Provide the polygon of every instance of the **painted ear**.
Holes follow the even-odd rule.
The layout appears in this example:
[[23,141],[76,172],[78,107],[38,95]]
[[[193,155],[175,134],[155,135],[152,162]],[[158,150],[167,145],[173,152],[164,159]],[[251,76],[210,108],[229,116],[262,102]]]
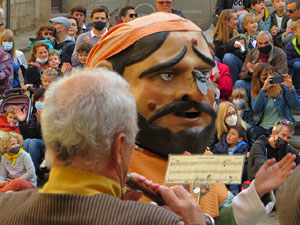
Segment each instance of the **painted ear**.
[[113,71],[113,67],[112,63],[107,60],[103,60],[105,61],[102,61],[98,63],[97,64],[95,67],[99,68],[103,67],[111,71]]

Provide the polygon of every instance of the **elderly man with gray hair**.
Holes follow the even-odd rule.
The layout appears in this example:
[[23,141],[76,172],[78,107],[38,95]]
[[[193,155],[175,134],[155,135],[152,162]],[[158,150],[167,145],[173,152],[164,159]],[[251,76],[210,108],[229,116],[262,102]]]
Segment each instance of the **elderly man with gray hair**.
[[272,39],[272,35],[267,31],[260,31],[257,36],[257,43],[256,48],[251,49],[247,54],[241,70],[240,77],[241,80],[236,81],[234,88],[244,88],[246,91],[249,98],[251,98],[251,87],[252,75],[254,71],[255,66],[260,63],[269,63],[273,67],[273,71],[277,74],[288,74],[287,58],[286,53],[282,49],[277,47],[273,45]]

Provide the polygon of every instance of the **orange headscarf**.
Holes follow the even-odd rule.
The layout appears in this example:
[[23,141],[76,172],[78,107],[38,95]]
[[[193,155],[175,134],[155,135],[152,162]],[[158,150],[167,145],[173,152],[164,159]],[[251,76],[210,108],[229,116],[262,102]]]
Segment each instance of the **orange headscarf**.
[[88,58],[87,63],[87,67],[96,67],[98,63],[115,55],[119,53],[133,44],[144,37],[148,36],[152,34],[164,31],[202,31],[199,27],[190,21],[178,16],[174,14],[168,13],[157,12],[134,20],[128,23],[123,23],[114,27],[105,34],[98,42],[91,51]]

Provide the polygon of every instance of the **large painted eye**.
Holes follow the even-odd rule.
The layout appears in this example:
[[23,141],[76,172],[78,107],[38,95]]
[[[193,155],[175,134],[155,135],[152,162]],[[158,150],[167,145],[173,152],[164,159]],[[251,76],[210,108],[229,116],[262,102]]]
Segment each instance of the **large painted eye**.
[[174,75],[175,74],[169,73],[161,73],[159,74],[161,79],[165,81],[171,81],[173,79]]

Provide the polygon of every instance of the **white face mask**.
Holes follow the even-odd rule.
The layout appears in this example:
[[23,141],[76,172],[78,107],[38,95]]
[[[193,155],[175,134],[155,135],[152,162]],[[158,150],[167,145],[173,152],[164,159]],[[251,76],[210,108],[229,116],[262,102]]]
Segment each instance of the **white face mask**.
[[237,122],[237,115],[235,114],[236,115],[231,115],[231,116],[226,118],[225,121],[225,123],[229,126],[236,126]]
[[37,56],[36,61],[41,64],[46,64],[48,62],[48,58],[44,59],[38,58]]

